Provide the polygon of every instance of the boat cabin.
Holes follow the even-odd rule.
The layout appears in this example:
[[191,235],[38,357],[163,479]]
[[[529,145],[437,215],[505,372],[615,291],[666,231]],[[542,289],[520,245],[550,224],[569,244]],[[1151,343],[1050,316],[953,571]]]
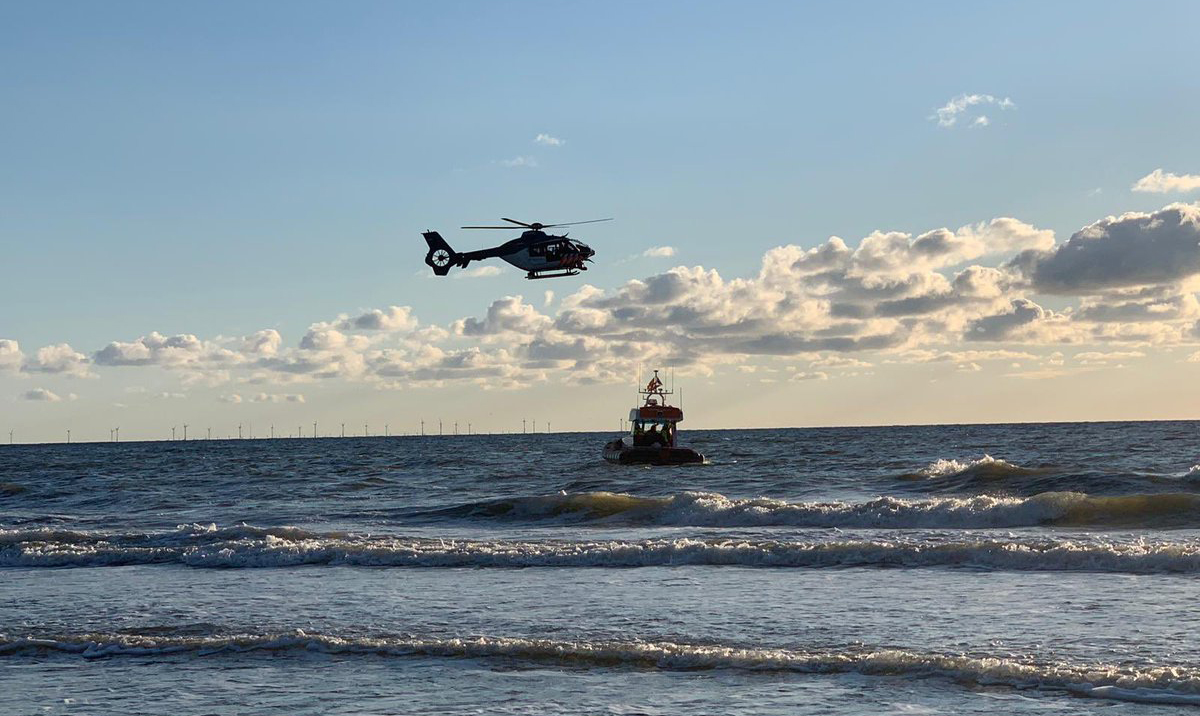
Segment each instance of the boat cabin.
[[655,370],[655,375],[645,389],[638,392],[645,398],[642,406],[631,409],[629,414],[630,432],[634,447],[651,447],[655,446],[671,448],[675,447],[678,428],[677,424],[683,420],[682,408],[667,405],[666,396],[673,393],[663,390],[663,385]]

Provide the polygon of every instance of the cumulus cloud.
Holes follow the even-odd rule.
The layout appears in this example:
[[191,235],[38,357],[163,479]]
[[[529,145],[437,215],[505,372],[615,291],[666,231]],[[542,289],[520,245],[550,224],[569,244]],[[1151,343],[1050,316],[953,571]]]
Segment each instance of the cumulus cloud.
[[0,372],[15,372],[19,370],[23,364],[25,357],[20,348],[18,341],[10,339],[0,339]]
[[944,105],[935,110],[930,119],[936,121],[938,126],[947,128],[955,126],[961,118],[972,117],[971,126],[980,127],[987,127],[991,122],[986,115],[976,113],[981,109],[990,106],[1002,110],[1008,110],[1015,109],[1015,104],[1007,97],[1001,98],[988,94],[968,94],[964,93],[953,98]]
[[484,265],[459,271],[454,273],[453,277],[458,279],[469,278],[475,278],[490,277],[500,275],[502,272],[499,267],[492,265]]
[[221,402],[231,404],[238,404],[243,402],[243,397],[239,394],[236,393],[232,394],[226,394],[218,397],[218,401]]
[[182,368],[220,364],[235,364],[242,360],[241,356],[235,351],[212,342],[202,340],[191,334],[180,334],[172,336],[165,336],[156,332],[152,332],[131,342],[113,341],[93,355],[92,359],[96,365],[111,366],[136,366],[157,365],[170,368]]
[[1095,293],[1117,288],[1173,283],[1200,273],[1200,204],[1173,204],[1151,213],[1132,212],[1116,217],[1108,217],[1083,228],[1065,243],[1050,250],[1032,249],[1021,254],[1010,264],[1030,279],[1034,288],[1043,293],[1075,295]]
[[23,366],[23,370],[28,372],[58,374],[79,377],[91,377],[90,361],[86,355],[76,351],[68,344],[64,343],[40,348]]
[[1133,192],[1156,193],[1182,193],[1200,190],[1200,175],[1165,173],[1159,168],[1135,182],[1131,188]]
[[644,257],[659,258],[666,258],[673,257],[676,253],[676,248],[669,246],[657,246],[646,249],[642,254]]
[[566,142],[562,139],[546,133],[540,133],[535,136],[534,142],[541,145],[558,147],[564,145]]
[[484,336],[510,332],[531,334],[550,323],[550,319],[542,314],[533,306],[524,302],[523,296],[505,296],[493,301],[483,319],[470,318],[462,319],[454,324],[456,333],[466,336]]
[[[855,242],[833,237],[813,245],[784,244],[764,252],[756,273],[731,277],[704,266],[678,266],[604,289],[586,284],[559,298],[548,292],[529,304],[521,295],[499,297],[479,312],[442,325],[421,325],[409,307],[370,309],[315,323],[290,342],[271,328],[233,339],[151,333],[132,341],[113,341],[84,361],[68,346],[48,346],[40,357],[24,355],[15,340],[0,341],[0,366],[44,365],[47,372],[122,367],[173,370],[184,385],[229,383],[263,386],[221,396],[228,403],[301,401],[299,391],[270,388],[332,379],[371,382],[384,389],[468,381],[487,389],[517,387],[542,381],[617,382],[625,379],[631,359],[706,375],[725,366],[769,366],[777,359],[806,367],[792,381],[851,375],[877,365],[934,363],[970,371],[996,361],[1030,367],[1016,377],[1041,377],[1084,368],[1081,359],[1040,358],[1044,348],[1071,345],[1076,353],[1142,352],[1149,345],[1194,346],[1200,339],[1200,303],[1193,292],[1200,283],[1196,206],[1176,204],[1150,214],[1129,214],[1096,222],[1059,245],[1051,232],[1010,217],[922,232],[874,231]],[[1042,299],[1050,292],[1076,299]]]
[[409,331],[416,328],[418,323],[409,306],[391,306],[386,309],[375,309],[369,310],[353,318],[344,318],[337,323],[337,328],[344,330],[401,331]]
[[28,401],[59,402],[63,399],[59,395],[45,388],[37,388],[26,391],[21,394],[21,398]]
[[1046,313],[1041,306],[1027,299],[1016,299],[1011,302],[1009,309],[1001,313],[985,316],[970,322],[964,336],[967,340],[984,341],[997,341],[1007,339],[1016,331],[1044,317]]

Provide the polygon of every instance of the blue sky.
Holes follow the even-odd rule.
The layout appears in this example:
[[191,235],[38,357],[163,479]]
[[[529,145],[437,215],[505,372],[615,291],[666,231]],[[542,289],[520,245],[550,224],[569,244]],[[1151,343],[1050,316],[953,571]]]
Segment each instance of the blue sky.
[[[1156,168],[1186,176],[1200,172],[1200,102],[1193,32],[1200,10],[1194,3],[592,3],[9,3],[0,5],[3,162],[0,166],[1,337],[18,341],[24,353],[64,341],[88,357],[111,341],[131,341],[154,331],[213,340],[275,328],[294,347],[311,324],[386,306],[408,306],[425,326],[483,314],[494,299],[517,294],[540,306],[547,288],[561,300],[585,282],[606,290],[683,265],[716,269],[726,279],[756,276],[766,251],[784,244],[813,248],[835,234],[852,246],[874,230],[920,233],[1008,216],[1055,233],[1059,241],[1108,215],[1153,210],[1197,195],[1130,192],[1130,185]],[[480,279],[438,280],[426,276],[420,230],[437,228],[458,248],[476,248],[504,234],[457,231],[459,224],[493,222],[500,216],[546,221],[616,217],[616,221],[573,232],[598,250],[597,267],[581,279],[528,283],[516,269]],[[120,391],[175,378],[116,368],[75,384],[60,375],[0,377],[0,387],[13,396],[38,386],[80,398],[32,421],[59,421],[63,411],[98,411]],[[1010,98],[1013,108],[975,104],[954,127],[938,126],[934,112],[955,97],[973,94]],[[550,376],[495,397],[493,409],[534,397]],[[220,410],[212,395],[230,387],[184,390],[200,414]],[[320,386],[340,408],[365,398],[334,380]],[[420,393],[416,403],[472,393],[466,382]],[[675,248],[670,259],[640,256],[654,245]],[[1057,310],[1073,300],[1047,296],[1040,304]],[[540,132],[564,140],[560,147],[537,144]],[[783,409],[771,408],[771,422],[792,425]],[[49,408],[16,399],[13,412]],[[967,124],[983,113],[989,126]]]

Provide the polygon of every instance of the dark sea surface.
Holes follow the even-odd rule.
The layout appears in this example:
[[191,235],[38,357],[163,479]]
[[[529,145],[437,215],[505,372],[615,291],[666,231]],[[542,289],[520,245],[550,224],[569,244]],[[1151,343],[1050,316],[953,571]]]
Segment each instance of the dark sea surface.
[[1200,694],[1200,422],[1143,422],[715,431],[682,432],[683,442],[707,454],[706,465],[668,468],[614,466],[599,459],[606,433],[0,446],[0,714],[912,714],[1190,713]]

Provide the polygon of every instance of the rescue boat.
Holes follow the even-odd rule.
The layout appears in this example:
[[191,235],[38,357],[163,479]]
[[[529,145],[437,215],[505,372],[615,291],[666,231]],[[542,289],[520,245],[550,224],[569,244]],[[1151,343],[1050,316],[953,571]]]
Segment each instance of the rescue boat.
[[605,460],[617,464],[666,465],[704,463],[704,456],[694,449],[678,446],[678,423],[683,420],[683,409],[668,404],[667,398],[674,391],[666,391],[656,369],[654,376],[646,386],[638,392],[642,405],[631,409],[629,415],[630,430],[628,435],[613,440],[604,445],[603,456]]

